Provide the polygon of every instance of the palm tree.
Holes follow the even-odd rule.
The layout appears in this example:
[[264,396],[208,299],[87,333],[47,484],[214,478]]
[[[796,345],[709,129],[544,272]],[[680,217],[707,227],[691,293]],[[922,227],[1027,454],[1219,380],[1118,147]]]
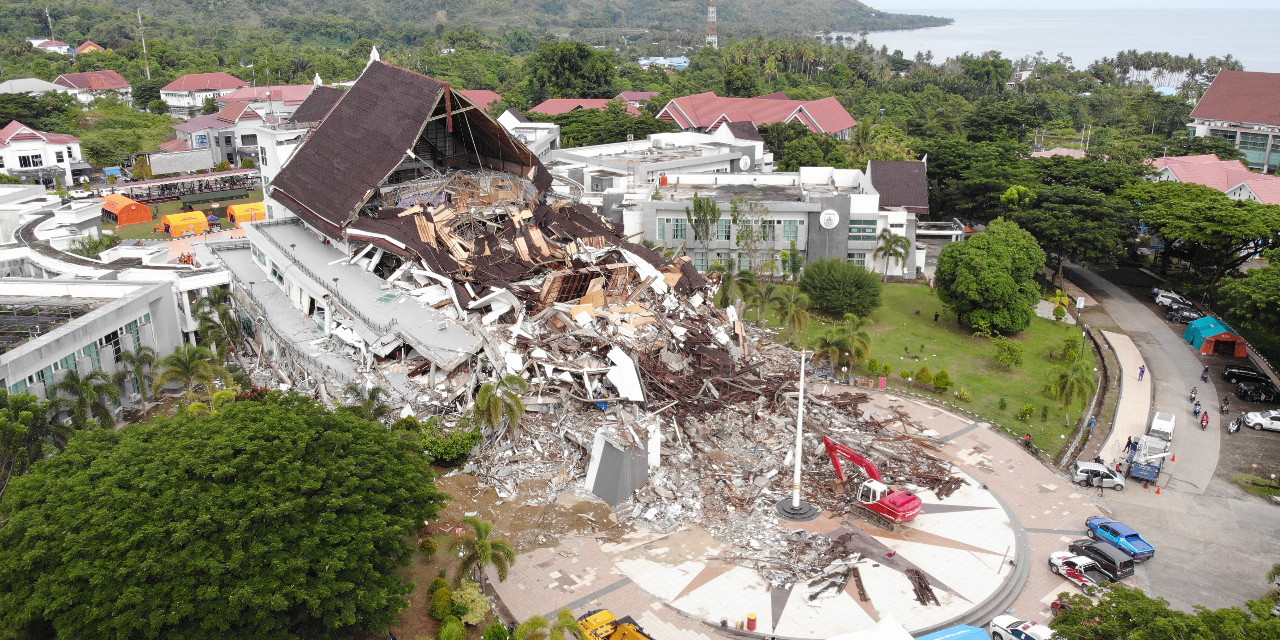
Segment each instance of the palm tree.
[[[83,376],[77,371],[73,369],[67,371],[62,380],[52,386],[55,397],[54,404],[64,406],[71,411],[71,424],[76,430],[88,427],[91,418],[97,420],[98,424],[107,428],[113,428],[115,424],[111,403],[119,404],[121,397],[119,388],[104,371],[96,371]],[[58,397],[61,393],[70,397],[65,400]]]
[[473,534],[463,539],[462,546],[464,554],[461,560],[457,574],[458,580],[474,570],[478,572],[482,586],[485,580],[485,569],[492,565],[497,573],[500,582],[507,578],[510,566],[516,562],[516,552],[506,540],[489,538],[494,524],[479,519],[473,516],[467,516],[461,520],[473,530]]
[[230,290],[225,287],[212,287],[207,295],[198,299],[193,308],[199,326],[198,331],[204,343],[213,345],[224,353],[235,357],[236,353],[235,345],[243,338],[241,328],[232,311]]
[[116,373],[116,383],[121,385],[128,377],[132,377],[136,382],[138,391],[144,402],[149,400],[151,396],[151,387],[156,377],[155,368],[158,363],[157,353],[152,347],[142,346],[135,351],[123,351],[120,356],[120,360],[125,366],[125,370]]
[[505,426],[511,431],[513,439],[519,428],[519,423],[526,410],[519,394],[528,390],[528,383],[520,376],[512,374],[504,377],[496,384],[490,383],[481,386],[477,394],[473,414],[474,422],[483,429],[490,429],[496,431]]
[[896,235],[891,229],[885,228],[878,236],[879,245],[873,253],[873,260],[884,256],[885,262],[884,281],[887,281],[890,259],[900,262],[905,263],[907,257],[911,247],[910,241],[906,236]]
[[811,303],[809,297],[794,287],[776,287],[772,293],[771,302],[775,309],[778,319],[788,330],[788,338],[794,338],[796,332],[803,331],[809,319],[808,309]]
[[71,425],[53,420],[56,409],[51,404],[29,394],[10,394],[0,388],[0,496],[2,496],[10,478],[25,473],[31,465],[45,457],[46,445],[61,451],[73,433]]
[[230,389],[223,389],[212,394],[209,403],[197,402],[191,404],[187,407],[187,411],[193,415],[216,415],[221,407],[231,402],[234,402],[236,398],[236,392]]
[[182,383],[189,398],[197,385],[208,385],[219,373],[213,354],[208,348],[191,344],[181,344],[169,355],[164,357],[160,362],[164,369],[155,379],[154,384],[158,389],[172,382]]
[[825,361],[831,364],[833,376],[843,368],[847,373],[847,368],[852,365],[852,355],[851,350],[852,338],[838,327],[828,327],[816,340],[813,345],[814,353],[813,361]]
[[565,640],[569,638],[585,639],[587,637],[569,609],[565,608],[558,611],[555,621],[548,621],[544,616],[534,616],[517,627],[512,637],[516,640]]
[[366,390],[362,385],[349,384],[344,387],[344,394],[354,399],[354,403],[343,408],[351,413],[366,420],[379,421],[387,415],[392,408],[381,400],[388,395],[384,389],[378,386],[371,386]]
[[1070,297],[1064,293],[1061,289],[1057,289],[1052,297],[1047,301],[1054,305],[1054,309],[1053,314],[1056,319],[1060,319],[1066,315],[1066,308],[1072,301]]
[[1070,365],[1055,368],[1052,386],[1053,394],[1067,414],[1067,427],[1072,426],[1069,417],[1069,407],[1084,403],[1093,389],[1091,373],[1086,362],[1081,359]]

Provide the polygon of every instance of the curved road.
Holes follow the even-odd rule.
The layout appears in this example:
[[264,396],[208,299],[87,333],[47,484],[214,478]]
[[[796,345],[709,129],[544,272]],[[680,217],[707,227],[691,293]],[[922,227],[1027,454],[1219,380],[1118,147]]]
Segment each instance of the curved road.
[[[1107,491],[1099,501],[1116,518],[1138,529],[1157,549],[1156,559],[1140,565],[1131,583],[1151,595],[1164,598],[1176,608],[1187,612],[1198,605],[1213,609],[1240,606],[1247,600],[1259,599],[1268,590],[1264,575],[1280,554],[1280,509],[1214,476],[1224,433],[1216,412],[1210,415],[1214,428],[1203,432],[1193,424],[1186,393],[1192,385],[1199,385],[1202,405],[1215,407],[1218,399],[1213,388],[1199,382],[1200,365],[1189,346],[1156,314],[1119,287],[1084,269],[1068,267],[1071,279],[1094,296],[1137,345],[1155,379],[1153,408],[1173,412],[1178,422],[1173,445],[1178,461],[1165,465],[1172,475],[1161,496],[1136,484],[1124,492]],[[1137,376],[1129,365],[1122,375]]]

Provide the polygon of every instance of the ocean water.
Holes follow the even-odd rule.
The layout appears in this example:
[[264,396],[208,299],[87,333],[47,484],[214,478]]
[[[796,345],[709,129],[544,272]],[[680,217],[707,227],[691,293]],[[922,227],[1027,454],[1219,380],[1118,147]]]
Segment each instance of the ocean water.
[[[932,9],[918,12],[954,18],[954,24],[935,28],[870,33],[866,39],[878,48],[886,44],[890,51],[900,48],[909,59],[918,51],[932,51],[935,63],[965,52],[979,53],[994,49],[1013,60],[1040,52],[1052,61],[1060,52],[1070,57],[1077,68],[1084,68],[1101,57],[1112,57],[1121,50],[1166,51],[1178,55],[1191,54],[1201,59],[1231,54],[1250,71],[1280,72],[1280,2],[1269,8],[1235,8],[1190,10],[1069,8],[1049,9]],[[886,10],[901,11],[896,7],[882,7]]]

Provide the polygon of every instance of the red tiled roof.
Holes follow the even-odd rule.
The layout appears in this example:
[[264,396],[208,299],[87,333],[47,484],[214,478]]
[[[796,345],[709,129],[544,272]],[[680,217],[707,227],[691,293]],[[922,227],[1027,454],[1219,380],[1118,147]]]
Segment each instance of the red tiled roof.
[[122,89],[129,89],[132,85],[117,72],[113,70],[96,71],[62,74],[55,79],[54,83],[66,87],[91,91]]
[[1222,70],[1191,113],[1192,118],[1244,123],[1265,124],[1280,126],[1280,73],[1251,72]]
[[[532,108],[528,111],[548,115],[560,115],[578,109],[591,109],[603,111],[607,109],[609,104],[615,100],[611,99],[574,99],[549,99]],[[625,108],[630,115],[638,116],[642,113],[634,106],[626,103]]]
[[218,112],[215,115],[218,120],[229,123],[235,123],[242,120],[261,119],[261,115],[251,108],[248,103],[242,102],[231,102]]
[[284,105],[300,105],[310,94],[316,85],[311,84],[303,85],[276,85],[238,88],[234,91],[218,98],[219,102],[228,103],[238,101],[242,102],[265,101],[269,98],[272,102],[283,100]]
[[1170,165],[1181,164],[1194,164],[1217,163],[1222,161],[1214,154],[1200,154],[1202,155],[1180,156],[1153,158],[1146,162],[1158,170]]
[[187,151],[192,149],[189,144],[185,139],[179,138],[175,138],[175,139],[160,143],[158,148],[162,151],[169,152]]
[[30,140],[42,140],[51,144],[67,144],[80,143],[81,141],[73,135],[67,134],[44,132],[34,129],[14,120],[0,130],[0,146],[6,146],[15,141]]
[[46,40],[35,46],[42,47],[68,46],[67,43],[61,41],[55,40]]
[[834,133],[856,126],[857,122],[833,96],[813,101],[790,100],[780,93],[754,98],[721,97],[710,92],[673,99],[659,114],[659,118],[672,122],[682,129],[695,128],[713,130],[728,121],[750,121],[757,125],[785,122],[802,122],[812,131],[819,133]]
[[90,40],[87,40],[74,50],[78,53],[84,53],[90,51],[106,51],[105,48]]
[[631,102],[643,102],[651,99],[659,94],[659,92],[653,91],[624,91],[617,95],[615,99]]
[[476,89],[472,90],[466,89],[458,89],[456,92],[469,100],[482,110],[488,111],[496,103],[502,100],[502,96],[494,91],[482,89]]
[[1244,182],[1263,204],[1280,204],[1280,178],[1273,176],[1263,175],[1259,175],[1254,178]]
[[1251,171],[1239,161],[1222,161],[1215,163],[1183,164],[1168,165],[1168,170],[1176,177],[1179,182],[1200,184],[1224,192],[1248,180],[1256,178],[1260,175]]
[[178,92],[235,89],[249,86],[249,83],[224,72],[187,74],[175,80],[162,88],[162,91],[173,91]]

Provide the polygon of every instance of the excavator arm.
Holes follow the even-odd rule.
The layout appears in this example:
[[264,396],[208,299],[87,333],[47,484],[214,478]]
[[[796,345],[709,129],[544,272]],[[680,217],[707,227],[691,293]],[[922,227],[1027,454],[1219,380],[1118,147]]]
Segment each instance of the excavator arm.
[[838,479],[842,483],[847,481],[847,476],[841,458],[844,458],[857,465],[864,471],[868,478],[880,482],[884,481],[877,467],[872,461],[858,453],[848,446],[838,443],[828,437],[824,436],[823,441],[836,473]]

